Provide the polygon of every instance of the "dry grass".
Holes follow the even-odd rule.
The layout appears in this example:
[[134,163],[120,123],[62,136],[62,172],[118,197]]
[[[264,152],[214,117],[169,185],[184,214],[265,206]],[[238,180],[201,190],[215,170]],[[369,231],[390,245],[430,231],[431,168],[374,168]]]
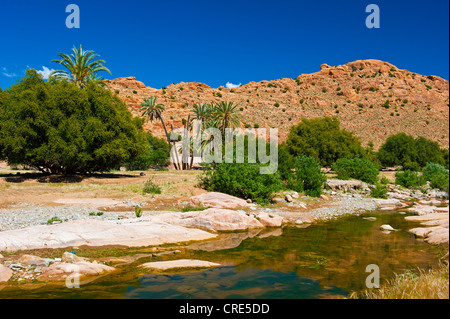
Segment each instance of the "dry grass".
[[449,269],[448,265],[442,265],[439,269],[423,270],[419,269],[418,272],[409,270],[402,274],[396,274],[394,279],[390,280],[378,289],[370,289],[358,294],[354,293],[349,297],[352,299],[449,299]]

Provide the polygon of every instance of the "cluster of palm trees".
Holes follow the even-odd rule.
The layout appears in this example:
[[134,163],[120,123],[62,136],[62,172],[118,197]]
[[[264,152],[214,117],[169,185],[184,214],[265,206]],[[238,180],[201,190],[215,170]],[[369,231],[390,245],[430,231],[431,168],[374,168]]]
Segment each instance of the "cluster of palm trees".
[[[237,106],[239,105],[226,101],[217,102],[194,104],[192,112],[192,118],[190,113],[188,119],[184,121],[184,134],[191,130],[193,120],[201,121],[202,125],[200,132],[208,128],[216,128],[220,130],[224,139],[225,135],[225,129],[239,127],[241,122]],[[173,126],[171,126],[172,132],[169,134],[161,113],[165,110],[164,104],[157,103],[157,98],[152,96],[144,101],[141,105],[140,111],[143,111],[142,116],[145,116],[149,121],[160,120],[165,132],[166,138],[172,150],[171,154],[174,167],[178,170],[192,169],[194,157],[194,146],[192,141],[187,145],[183,145],[183,156],[180,162],[176,145],[180,138],[173,132]],[[204,148],[212,141],[210,140],[202,141],[201,147]],[[186,159],[187,154],[189,154],[190,160]],[[188,139],[182,139],[185,141]]]
[[[91,50],[83,50],[80,44],[78,48],[74,46],[70,55],[63,53],[58,53],[62,60],[53,60],[51,61],[60,64],[66,68],[66,70],[57,70],[52,72],[49,77],[50,82],[54,81],[65,80],[75,83],[81,90],[89,83],[93,82],[104,86],[103,79],[97,75],[100,72],[106,72],[111,74],[110,70],[103,65],[104,60],[96,59],[100,56]],[[202,122],[202,130],[209,128],[216,128],[220,130],[224,139],[226,128],[235,128],[240,126],[240,114],[238,113],[237,104],[225,101],[219,102],[194,104],[192,112],[192,119],[190,113],[187,120],[183,120],[185,134],[191,129],[193,120],[198,120]],[[171,147],[176,145],[179,140],[179,136],[173,133],[173,125],[171,125],[171,134],[169,135],[168,131],[163,119],[162,114],[165,109],[164,105],[157,102],[157,98],[152,95],[149,99],[145,98],[139,111],[143,111],[142,115],[150,121],[160,120],[164,129],[167,141]],[[171,155],[174,165],[177,170],[188,169],[192,169],[193,159],[192,155],[189,165],[184,157],[180,163],[177,148],[175,147],[170,148],[174,150]],[[189,152],[183,152],[183,157],[188,153],[193,154],[193,147],[191,142],[191,145],[187,145]],[[210,141],[203,141],[202,147],[206,147]]]

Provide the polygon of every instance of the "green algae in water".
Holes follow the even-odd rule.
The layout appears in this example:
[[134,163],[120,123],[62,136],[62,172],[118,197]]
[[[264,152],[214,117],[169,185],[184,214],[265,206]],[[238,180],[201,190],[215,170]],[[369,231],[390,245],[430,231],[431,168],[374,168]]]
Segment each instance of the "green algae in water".
[[[365,289],[365,279],[369,274],[364,271],[369,264],[376,264],[380,267],[381,283],[393,277],[394,272],[401,273],[408,269],[433,268],[438,266],[436,250],[431,246],[416,239],[407,230],[417,226],[417,223],[406,222],[403,215],[387,212],[373,213],[362,216],[351,216],[328,222],[311,225],[306,228],[289,227],[265,231],[256,230],[245,233],[231,233],[223,234],[216,240],[193,244],[184,253],[175,255],[173,259],[193,258],[221,263],[221,267],[200,271],[169,274],[146,274],[136,271],[137,262],[126,266],[118,272],[104,276],[84,285],[79,289],[68,289],[62,284],[52,286],[48,285],[31,290],[9,287],[0,290],[0,298],[131,298],[154,299],[171,298],[175,299],[214,298],[222,299],[233,298],[304,299],[345,297],[352,291],[360,291]],[[380,231],[379,227],[384,224],[389,224],[398,231],[387,234]],[[367,216],[377,217],[375,221],[365,220]]]

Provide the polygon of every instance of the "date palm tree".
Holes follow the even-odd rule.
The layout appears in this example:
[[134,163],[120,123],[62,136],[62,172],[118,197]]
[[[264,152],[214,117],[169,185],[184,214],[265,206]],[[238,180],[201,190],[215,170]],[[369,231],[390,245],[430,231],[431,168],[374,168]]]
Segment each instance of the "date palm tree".
[[222,101],[222,102],[214,104],[211,111],[212,117],[213,126],[219,128],[225,137],[225,128],[234,128],[239,127],[241,122],[240,119],[240,115],[237,108],[238,105],[232,102]]
[[[151,123],[156,119],[160,120],[164,130],[168,144],[171,146],[172,141],[170,137],[163,119],[162,113],[165,109],[164,105],[157,102],[157,98],[153,96],[149,98],[144,98],[144,102],[140,104],[141,106],[140,111],[143,111],[142,116],[146,117]],[[175,168],[178,169],[178,160],[174,164]],[[178,158],[178,153],[176,153],[176,158]]]
[[55,70],[50,75],[51,80],[59,80],[66,79],[75,83],[79,88],[84,88],[87,82],[98,82],[102,79],[98,77],[97,73],[103,71],[111,74],[110,70],[103,65],[105,61],[100,59],[94,60],[100,56],[91,50],[84,51],[80,44],[79,48],[73,47],[73,53],[69,55],[62,53],[57,54],[63,59],[59,60],[53,60],[50,62],[58,63],[64,66],[67,70]]

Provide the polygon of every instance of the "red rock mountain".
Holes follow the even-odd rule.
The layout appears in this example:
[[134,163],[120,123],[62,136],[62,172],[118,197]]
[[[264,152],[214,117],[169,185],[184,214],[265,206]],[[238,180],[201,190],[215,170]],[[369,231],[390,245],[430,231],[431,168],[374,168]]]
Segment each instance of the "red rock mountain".
[[[373,142],[376,150],[388,136],[401,132],[405,132],[414,136],[422,136],[438,142],[442,147],[449,148],[449,82],[438,76],[426,76],[400,69],[389,63],[377,60],[359,60],[335,67],[322,64],[320,72],[299,75],[296,79],[286,78],[268,81],[252,82],[233,89],[222,87],[216,89],[202,83],[180,83],[170,85],[166,88],[156,89],[147,86],[133,77],[120,78],[106,81],[110,90],[117,93],[126,103],[134,116],[140,116],[139,108],[144,98],[155,96],[165,107],[163,117],[168,127],[182,128],[182,118],[186,119],[194,103],[228,101],[237,102],[242,114],[242,125],[279,128],[280,141],[285,140],[291,126],[299,123],[302,118],[312,118],[328,116],[335,116],[340,119],[342,127],[353,132],[360,137],[364,145]],[[164,133],[159,120],[145,125],[146,129],[152,131],[156,136],[163,137]]]

